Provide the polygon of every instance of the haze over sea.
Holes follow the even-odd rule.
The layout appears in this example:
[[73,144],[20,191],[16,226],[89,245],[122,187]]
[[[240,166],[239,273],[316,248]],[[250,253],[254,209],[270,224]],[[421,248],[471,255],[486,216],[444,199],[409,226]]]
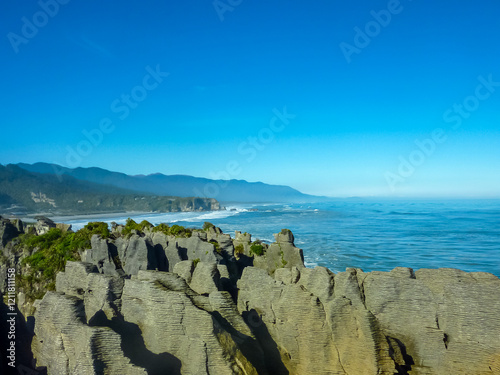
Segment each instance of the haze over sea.
[[[173,223],[190,227],[201,227],[204,221],[210,221],[234,238],[234,230],[251,233],[253,240],[258,239],[268,242],[274,241],[273,234],[284,228],[291,229],[295,236],[295,245],[303,249],[307,267],[324,266],[335,272],[343,271],[348,267],[360,268],[366,271],[387,271],[400,266],[415,268],[456,268],[466,271],[484,271],[500,276],[500,200],[399,200],[347,199],[315,204],[296,204],[226,205],[227,211],[154,214],[130,216],[137,221],[147,220],[156,225],[162,222]],[[124,223],[129,216],[114,216],[82,220],[57,220],[72,224],[74,229],[79,229],[89,221],[100,221]]]

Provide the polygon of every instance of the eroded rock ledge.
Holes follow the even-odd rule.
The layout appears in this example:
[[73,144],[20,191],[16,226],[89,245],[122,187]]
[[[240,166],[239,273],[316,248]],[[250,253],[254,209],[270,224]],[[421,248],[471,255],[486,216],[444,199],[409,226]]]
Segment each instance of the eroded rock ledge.
[[264,246],[262,255],[256,255],[249,235],[237,232],[234,239],[216,227],[187,238],[178,238],[157,233],[137,233],[114,240],[92,237],[92,248],[82,254],[82,262],[67,262],[65,271],[57,275],[55,291],[48,292],[36,304],[34,332],[32,347],[37,366],[46,367],[49,374],[268,374],[327,375],[425,374],[446,375],[500,374],[500,279],[489,273],[468,273],[454,269],[420,270],[397,268],[389,272],[365,272],[354,268],[335,274],[323,267],[305,268],[301,251],[293,245],[293,235],[287,230],[275,235],[276,243]]

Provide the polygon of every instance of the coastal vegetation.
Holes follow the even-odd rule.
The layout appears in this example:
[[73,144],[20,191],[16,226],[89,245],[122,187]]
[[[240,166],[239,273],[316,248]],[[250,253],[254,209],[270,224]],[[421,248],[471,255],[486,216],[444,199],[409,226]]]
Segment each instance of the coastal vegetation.
[[[81,251],[91,248],[91,239],[93,235],[98,235],[104,239],[113,239],[121,236],[128,238],[135,232],[141,235],[146,231],[159,232],[180,238],[189,238],[195,230],[175,224],[171,226],[163,223],[156,226],[145,220],[138,223],[129,218],[119,231],[111,231],[105,222],[90,222],[81,229],[75,232],[62,230],[58,228],[51,228],[44,234],[38,235],[31,229],[13,240],[14,251],[22,258],[21,265],[22,269],[21,276],[17,278],[19,290],[23,290],[27,300],[32,301],[43,296],[47,290],[55,290],[55,280],[57,273],[64,270],[67,261],[81,261]],[[221,248],[217,241],[213,241],[215,252],[221,253]],[[121,263],[119,259],[114,259],[115,264]]]
[[182,226],[174,224],[170,227],[169,234],[178,237],[185,237],[187,238],[191,237],[193,230],[189,228],[186,228]]
[[131,235],[133,230],[140,232],[142,232],[147,228],[152,228],[154,224],[152,224],[146,220],[144,220],[140,223],[136,223],[133,219],[129,218],[126,221],[126,223],[121,232],[122,235]]
[[204,222],[203,227],[202,227],[204,231],[208,231],[210,228],[214,228],[215,226],[215,225],[209,222]]
[[260,256],[264,255],[264,248],[261,242],[259,241],[255,241],[250,247],[250,253],[255,255]]
[[42,296],[48,290],[55,290],[55,278],[57,273],[64,270],[67,261],[76,261],[80,260],[80,251],[91,247],[91,239],[94,234],[98,234],[103,238],[109,238],[111,234],[106,223],[98,222],[91,222],[77,232],[65,232],[57,228],[53,228],[43,235],[39,235],[25,233],[16,238],[14,247],[17,252],[25,256],[21,262],[21,266],[23,269],[22,276],[17,278],[20,288],[25,292],[27,300],[33,300]]
[[171,226],[164,223],[155,226],[146,220],[144,220],[139,223],[135,222],[132,218],[128,218],[124,226],[121,231],[121,235],[129,236],[135,231],[139,234],[144,234],[148,230],[154,232],[160,232],[166,235],[171,235],[177,237],[182,237],[187,238],[191,237],[192,233],[195,229],[187,228],[183,226],[175,224]]
[[244,246],[243,244],[239,244],[235,246],[234,251],[234,252],[237,257],[243,254],[244,254]]
[[[155,226],[151,222],[144,220],[139,223],[129,217],[123,225],[112,223],[110,228],[105,222],[90,222],[82,228],[75,232],[71,231],[68,225],[57,224],[45,218],[40,218],[37,224],[20,225],[21,230],[15,234],[9,244],[10,250],[3,253],[12,255],[6,256],[2,254],[1,264],[16,262],[19,266],[19,275],[16,279],[18,290],[23,292],[27,301],[31,302],[42,297],[46,291],[55,290],[57,272],[64,271],[67,261],[81,261],[85,250],[92,252],[92,236],[97,235],[107,243],[111,243],[119,238],[128,239],[135,234],[142,238],[158,233],[182,239],[191,237],[195,232],[200,232],[198,237],[212,245],[214,250],[203,248],[204,256],[209,256],[212,251],[216,257],[224,256],[233,253],[237,262],[244,253],[247,246],[248,256],[263,257],[270,248],[259,240],[245,244],[240,243],[228,245],[211,236],[222,231],[213,224],[206,221],[201,229],[189,228],[176,224],[170,225],[163,223]],[[127,263],[126,259],[120,259],[119,255],[115,252],[111,254],[113,263],[117,269],[123,270]],[[289,264],[284,258],[284,252],[280,251],[281,262],[275,268],[285,267]],[[199,261],[201,253],[197,253],[193,247],[194,260],[196,266]],[[3,225],[13,225],[8,220],[4,220]],[[205,232],[208,232],[208,241]],[[282,245],[277,244],[280,250]]]

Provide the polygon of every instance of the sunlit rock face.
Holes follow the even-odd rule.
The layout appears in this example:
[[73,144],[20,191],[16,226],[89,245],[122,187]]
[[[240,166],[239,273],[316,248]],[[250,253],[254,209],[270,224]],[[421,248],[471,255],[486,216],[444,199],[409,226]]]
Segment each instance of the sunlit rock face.
[[[419,374],[494,374],[500,372],[500,279],[489,273],[468,273],[454,269],[420,270],[397,268],[389,272],[366,272],[351,268],[336,274],[323,267],[304,268],[302,250],[295,247],[292,233],[285,230],[275,235],[276,242],[268,244],[251,241],[251,235],[237,232],[234,239],[213,226],[185,238],[149,231],[104,239],[96,235],[92,237],[91,248],[81,253],[84,262],[67,262],[64,271],[57,274],[54,291],[48,292],[25,311],[36,309],[33,317],[25,316],[34,326],[31,349],[39,370],[45,368],[49,374],[264,374],[346,374],[350,375]],[[7,263],[17,259],[10,242],[3,250]],[[14,225],[9,230],[14,237],[20,230]]]

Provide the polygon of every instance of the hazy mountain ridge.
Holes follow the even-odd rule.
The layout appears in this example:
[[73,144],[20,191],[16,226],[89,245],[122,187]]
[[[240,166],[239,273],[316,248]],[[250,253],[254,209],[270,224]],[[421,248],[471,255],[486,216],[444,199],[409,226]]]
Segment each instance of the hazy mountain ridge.
[[3,213],[21,214],[36,213],[70,214],[115,212],[130,211],[160,212],[181,211],[192,211],[220,209],[218,202],[212,199],[179,197],[159,195],[125,189],[114,186],[96,183],[77,179],[69,175],[63,174],[58,176],[54,174],[32,172],[15,165],[0,166],[0,208]]
[[219,201],[234,202],[311,202],[328,198],[304,194],[297,190],[287,186],[266,184],[261,182],[250,182],[243,180],[215,180],[185,175],[166,175],[159,173],[147,175],[137,175],[133,176],[118,172],[109,171],[104,169],[95,167],[70,169],[53,164],[44,163],[26,164],[19,162],[18,166],[31,172],[72,176],[77,179],[95,183],[109,185],[130,190],[146,192],[159,195],[167,195],[183,197],[190,197],[194,196],[208,198],[214,198]]

